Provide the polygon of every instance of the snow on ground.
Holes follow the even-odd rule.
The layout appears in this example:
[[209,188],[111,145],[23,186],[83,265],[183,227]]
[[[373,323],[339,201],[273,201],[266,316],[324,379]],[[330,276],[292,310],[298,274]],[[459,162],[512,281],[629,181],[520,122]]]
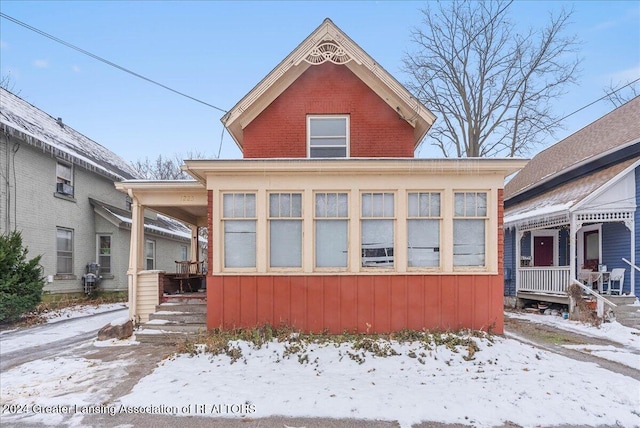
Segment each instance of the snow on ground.
[[[640,381],[601,369],[596,364],[579,362],[510,339],[496,338],[494,345],[483,339],[473,361],[465,361],[466,350],[452,351],[442,345],[431,351],[420,348],[420,344],[392,344],[400,356],[373,357],[370,353],[360,365],[348,356],[350,345],[332,346],[310,345],[306,353],[308,360],[301,363],[297,355],[284,357],[285,344],[274,343],[256,350],[246,343],[238,343],[244,357],[231,365],[229,356],[182,355],[166,361],[136,385],[130,394],[121,398],[118,403],[130,406],[172,405],[178,410],[177,415],[237,416],[243,413],[253,418],[273,415],[398,420],[403,428],[424,420],[485,426],[499,425],[508,420],[526,426],[562,424],[640,426]],[[423,363],[409,355],[413,352],[418,356],[424,352]]]
[[[84,312],[84,317],[81,322],[67,322],[53,325],[47,324],[35,326],[28,330],[33,334],[23,334],[23,331],[16,330],[0,336],[0,355],[16,351],[23,348],[42,347],[50,343],[70,338],[102,328],[116,318],[121,318],[124,312],[122,304],[117,310],[108,312],[102,311],[96,315],[90,316],[91,314]],[[78,315],[71,318],[77,318],[83,315]]]
[[[180,355],[161,362],[153,373],[141,379],[127,396],[110,398],[105,393],[126,375],[125,365],[135,363],[135,347],[130,347],[122,359],[106,362],[70,356],[43,359],[24,364],[2,373],[0,400],[4,408],[9,405],[24,405],[30,412],[2,420],[58,424],[64,417],[60,414],[33,413],[43,406],[61,405],[73,412],[71,425],[81,425],[84,414],[114,412],[125,406],[147,412],[182,416],[241,417],[257,418],[275,415],[288,416],[398,420],[403,428],[422,421],[469,424],[480,428],[499,425],[508,420],[524,426],[570,425],[640,427],[640,382],[589,363],[576,361],[509,338],[495,337],[493,342],[476,338],[479,348],[470,361],[467,347],[457,347],[457,353],[442,345],[427,350],[421,342],[388,344],[401,355],[378,357],[366,352],[360,365],[351,344],[309,344],[301,351],[287,354],[292,344],[271,342],[259,349],[245,342],[233,342],[243,355],[233,364],[229,356],[201,353],[194,356]],[[597,328],[552,317],[521,315],[534,321],[556,323],[591,336],[606,336],[636,350],[638,337],[631,330],[614,323]],[[113,313],[55,325],[47,333],[34,327],[28,341],[33,346],[54,332],[59,336],[74,324],[107,324],[104,320],[95,323],[92,319],[110,315],[116,321],[122,314]],[[0,336],[2,353],[14,335]],[[614,349],[593,347],[593,353],[614,353]]]
[[42,315],[47,321],[47,323],[54,323],[70,319],[92,315],[126,308],[128,304],[122,303],[113,303],[109,304],[89,305],[77,305],[57,310],[50,311]]
[[[4,411],[7,410],[7,414],[3,414],[3,419],[8,423],[13,419],[10,415],[20,421],[20,425],[31,423],[43,423],[50,426],[61,426],[64,418],[67,414],[72,414],[76,422],[69,425],[76,425],[83,417],[83,407],[99,405],[109,399],[107,384],[112,387],[120,383],[127,374],[123,360],[108,362],[77,357],[57,357],[52,359],[37,360],[20,365],[2,374],[2,385],[0,399]],[[11,408],[11,404],[19,406]]]
[[632,328],[626,327],[615,321],[604,323],[597,327],[584,323],[565,319],[559,316],[536,314],[524,313],[506,312],[504,316],[512,318],[528,320],[530,322],[549,325],[563,330],[575,332],[585,335],[609,340],[613,342],[619,343],[631,349],[640,351],[640,331]]

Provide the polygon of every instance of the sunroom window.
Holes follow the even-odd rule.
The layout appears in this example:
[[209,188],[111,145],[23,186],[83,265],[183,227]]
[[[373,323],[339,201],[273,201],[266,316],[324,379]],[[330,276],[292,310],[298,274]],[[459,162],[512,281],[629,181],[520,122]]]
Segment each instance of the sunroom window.
[[440,193],[425,192],[413,193],[408,193],[408,217],[407,221],[408,233],[408,267],[438,267],[440,264],[440,216],[441,211],[440,206],[441,202]]
[[315,266],[319,268],[346,268],[348,257],[348,197],[347,193],[315,193]]
[[453,257],[454,266],[459,267],[472,267],[485,266],[485,252],[487,213],[487,192],[456,192],[454,195],[454,219],[453,223],[454,253]]
[[255,268],[256,264],[256,196],[252,193],[224,193],[223,198],[224,247],[224,266],[227,268]]
[[361,216],[361,255],[362,267],[388,268],[394,266],[394,193],[362,193]]
[[307,116],[307,123],[308,147],[308,156],[311,158],[333,158],[348,157],[349,127],[349,116]]
[[269,198],[269,230],[270,244],[269,253],[270,267],[275,268],[300,268],[302,265],[302,197],[301,193],[270,193]]

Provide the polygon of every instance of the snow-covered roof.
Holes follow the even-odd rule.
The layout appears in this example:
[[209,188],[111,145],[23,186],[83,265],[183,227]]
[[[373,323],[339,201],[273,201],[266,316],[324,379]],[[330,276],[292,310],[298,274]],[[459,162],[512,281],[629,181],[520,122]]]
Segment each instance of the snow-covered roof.
[[[191,231],[189,227],[178,221],[158,213],[155,219],[145,217],[145,231],[182,240],[191,240]],[[131,228],[132,220],[132,216],[131,212],[91,198],[90,199],[91,204],[97,209],[100,214],[110,217],[116,221],[120,227]]]
[[128,163],[122,158],[98,143],[81,134],[60,120],[53,117],[12,93],[0,87],[0,125],[3,131],[14,138],[18,138],[55,156],[60,157],[89,170],[107,177],[115,181],[126,179],[140,178],[140,174]]
[[545,219],[564,218],[568,221],[570,210],[626,169],[638,161],[637,157],[616,164],[588,175],[556,187],[536,197],[524,201],[505,210],[504,223],[506,227],[533,221],[540,221]]

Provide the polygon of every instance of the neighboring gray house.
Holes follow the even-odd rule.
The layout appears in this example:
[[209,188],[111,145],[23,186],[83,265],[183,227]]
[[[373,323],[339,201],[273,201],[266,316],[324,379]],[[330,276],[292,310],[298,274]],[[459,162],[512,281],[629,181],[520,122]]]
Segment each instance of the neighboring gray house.
[[640,96],[630,101],[535,156],[505,187],[504,202],[504,220],[505,296],[515,296],[519,298],[555,302],[567,301],[567,287],[573,279],[589,284],[601,292],[609,292],[609,280],[615,272],[622,275],[621,281],[614,281],[614,285],[621,287],[616,293],[634,296],[640,295],[640,273],[633,267],[640,264],[640,123]]
[[[82,277],[86,272],[87,264],[94,261],[100,263],[103,279],[99,287],[104,290],[127,290],[131,218],[129,197],[114,188],[114,182],[139,178],[137,172],[122,158],[68,126],[60,118],[56,119],[8,91],[0,87],[0,233],[4,234],[16,230],[21,232],[30,257],[40,255],[46,281],[45,292],[56,293],[83,292]],[[190,259],[193,230],[176,221],[147,211],[145,223],[146,268],[175,271],[175,261]]]

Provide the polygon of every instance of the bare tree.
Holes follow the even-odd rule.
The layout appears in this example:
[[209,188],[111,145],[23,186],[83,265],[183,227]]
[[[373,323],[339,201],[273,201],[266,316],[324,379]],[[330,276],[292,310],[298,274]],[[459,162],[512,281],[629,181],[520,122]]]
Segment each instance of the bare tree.
[[181,169],[184,159],[204,159],[208,158],[205,154],[197,151],[188,151],[186,155],[176,154],[171,158],[160,154],[155,160],[151,160],[147,157],[140,159],[133,163],[133,167],[141,174],[144,179],[153,180],[182,180],[192,178]]
[[604,88],[605,95],[605,99],[609,101],[616,108],[624,104],[634,98],[640,95],[639,79],[632,81],[628,81],[625,83],[619,83],[615,85],[611,81],[608,87]]
[[0,87],[14,94],[14,95],[18,95],[20,94],[20,90],[16,91],[15,87],[15,83],[12,78],[11,75],[7,74],[8,75],[0,76]]
[[551,15],[547,26],[538,30],[530,29],[524,34],[518,33],[506,13],[511,2],[499,1],[483,2],[457,0],[440,4],[433,10],[430,3],[423,11],[423,26],[412,29],[412,40],[416,47],[415,51],[405,54],[404,69],[412,78],[407,86],[439,117],[429,134],[433,144],[447,157],[468,157],[515,156],[527,154],[533,146],[560,126],[550,105],[565,92],[568,84],[575,83],[578,72],[577,38],[564,35],[572,12],[561,11],[558,16]]

